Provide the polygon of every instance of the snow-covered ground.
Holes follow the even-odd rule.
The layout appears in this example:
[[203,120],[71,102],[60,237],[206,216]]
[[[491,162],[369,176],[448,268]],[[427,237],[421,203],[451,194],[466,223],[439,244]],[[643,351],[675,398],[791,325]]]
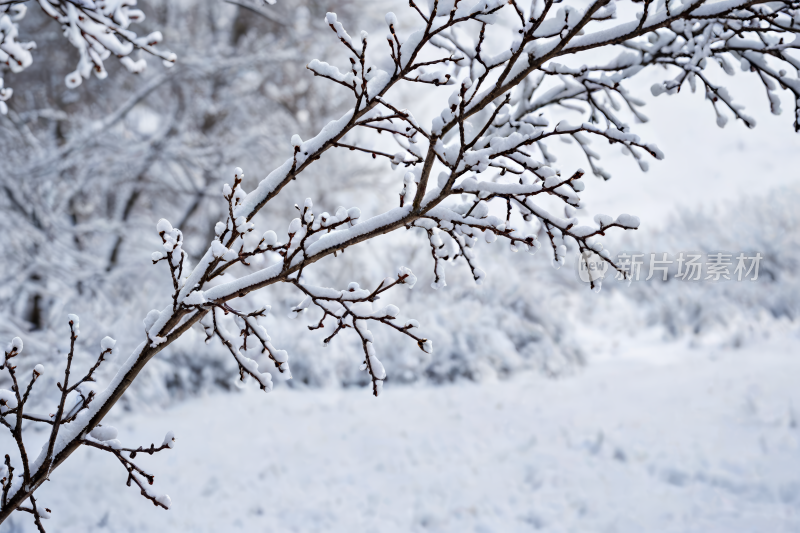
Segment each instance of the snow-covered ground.
[[[121,438],[125,444],[159,442],[167,430],[175,429],[179,442],[174,450],[142,461],[156,474],[156,487],[171,494],[172,510],[159,510],[124,484],[125,472],[113,457],[95,450],[82,450],[57,470],[39,494],[39,501],[55,511],[48,530],[63,532],[111,531],[394,532],[425,531],[482,532],[547,531],[659,533],[797,532],[800,522],[800,332],[789,328],[771,338],[739,349],[696,348],[644,338],[604,342],[598,334],[589,364],[576,375],[556,380],[524,372],[507,381],[429,386],[388,387],[378,401],[359,389],[294,390],[283,387],[268,395],[249,389],[240,394],[213,394],[155,414],[115,414]],[[33,531],[30,517],[21,513],[1,531]]]

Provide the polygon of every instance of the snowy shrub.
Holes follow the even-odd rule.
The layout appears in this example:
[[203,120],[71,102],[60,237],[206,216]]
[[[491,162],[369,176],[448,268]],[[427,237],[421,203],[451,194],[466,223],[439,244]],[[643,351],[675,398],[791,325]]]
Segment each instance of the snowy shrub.
[[654,229],[614,244],[621,249],[667,252],[674,258],[682,251],[693,251],[706,256],[722,251],[732,256],[731,273],[736,265],[736,254],[761,255],[757,279],[753,280],[754,273],[740,281],[733,275],[730,280],[710,280],[690,281],[676,280],[677,264],[670,265],[667,281],[663,281],[660,273],[650,280],[630,284],[609,280],[609,288],[622,294],[631,304],[642,310],[639,327],[657,326],[672,338],[688,336],[698,340],[737,346],[765,330],[766,325],[777,320],[794,321],[800,316],[800,262],[798,232],[791,230],[800,224],[800,215],[795,207],[800,200],[800,191],[795,187],[786,187],[772,192],[765,196],[695,211],[686,210],[674,215],[664,228]]
[[[734,60],[764,83],[773,112],[780,112],[778,88],[789,90],[796,104],[800,83],[783,68],[795,68],[794,35],[800,12],[792,2],[697,1],[635,4],[605,0],[585,4],[534,0],[528,8],[515,0],[429,0],[426,6],[412,0],[402,19],[388,12],[379,46],[364,30],[353,37],[333,12],[323,19],[342,55],[306,63],[312,73],[350,97],[351,107],[310,137],[282,128],[290,155],[259,182],[247,182],[240,167],[221,188],[221,208],[211,230],[159,219],[149,259],[161,281],[106,289],[117,306],[139,297],[158,305],[136,323],[140,342],[107,379],[101,377],[119,343],[109,338],[100,339],[100,354],[85,373],[73,369],[79,317],[70,314],[66,369],[57,383],[57,408],[31,414],[30,394],[45,369],[35,366],[25,387],[15,364],[23,349],[19,336],[12,339],[1,361],[13,385],[0,396],[0,419],[13,435],[18,453],[3,466],[1,522],[16,510],[30,512],[38,528],[50,512],[38,505],[33,495],[54,469],[82,445],[107,451],[123,465],[129,478],[154,505],[169,509],[170,498],[152,488],[153,477],[138,464],[138,455],[172,448],[175,438],[170,432],[160,446],[125,448],[115,430],[100,422],[157,354],[183,337],[191,344],[199,335],[228,353],[241,383],[251,379],[261,390],[271,391],[274,380],[291,378],[289,355],[269,321],[270,310],[301,322],[326,345],[346,339],[359,353],[360,369],[372,394],[379,396],[388,373],[380,358],[402,341],[426,358],[434,352],[428,326],[388,301],[395,293],[419,284],[408,257],[387,267],[374,265],[368,241],[396,238],[428,263],[432,290],[441,290],[459,278],[448,268],[459,263],[477,284],[488,284],[476,251],[491,244],[533,254],[544,247],[556,269],[566,264],[568,248],[581,255],[595,253],[617,271],[626,272],[598,239],[610,231],[638,229],[638,217],[597,215],[591,225],[578,224],[585,173],[573,159],[556,166],[557,140],[577,142],[593,174],[607,180],[609,172],[596,164],[601,154],[590,144],[594,139],[623,150],[645,171],[650,157],[662,158],[660,149],[635,135],[626,120],[647,120],[638,109],[643,103],[625,88],[625,81],[648,67],[665,67],[666,80],[652,87],[653,94],[673,94],[684,85],[703,87],[723,126],[729,113],[749,127],[755,124],[705,70],[710,61],[732,74]],[[466,328],[456,339],[465,351],[479,352],[506,340],[520,354],[537,341],[536,330],[500,324],[510,317],[466,301],[459,316],[444,321],[445,329]],[[386,163],[380,179],[365,183],[351,194],[334,194],[338,184],[329,177],[304,190],[303,179],[339,151]],[[7,192],[20,213],[3,221],[22,249],[29,243],[23,231],[41,206],[18,200],[13,187]],[[49,436],[38,454],[27,453],[21,420],[43,425]],[[402,87],[415,86],[414,104],[441,102],[431,121],[401,104]],[[486,296],[536,321],[536,305],[510,293]],[[71,32],[76,4],[87,14],[112,5],[85,0],[67,2],[63,22]],[[180,176],[193,157],[208,154],[198,147],[162,169]],[[162,184],[153,192],[165,200],[198,192]],[[348,260],[344,284],[326,283],[327,272]],[[63,252],[43,237],[36,242],[52,255]],[[119,226],[120,238],[142,238],[128,233],[124,218]],[[96,247],[83,256],[64,255],[63,262],[93,257]],[[512,358],[495,364],[500,370],[520,364]],[[388,189],[395,205],[387,208],[380,200]],[[503,281],[514,281],[500,269],[487,268]],[[446,357],[434,372],[450,375]],[[69,185],[81,189],[92,176],[84,176]],[[51,202],[63,201],[63,195],[47,190]],[[593,278],[588,285],[598,291],[602,280]],[[287,206],[295,218],[280,220]],[[525,278],[520,290],[537,281]],[[202,250],[192,257],[190,243]],[[484,371],[476,364],[470,374]],[[268,292],[278,299],[265,301]]]

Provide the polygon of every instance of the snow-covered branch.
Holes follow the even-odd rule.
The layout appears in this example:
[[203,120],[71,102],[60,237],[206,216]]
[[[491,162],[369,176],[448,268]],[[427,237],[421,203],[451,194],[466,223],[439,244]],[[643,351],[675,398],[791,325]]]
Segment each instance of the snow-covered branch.
[[[37,0],[38,4],[45,13],[61,25],[65,38],[80,52],[77,68],[66,76],[65,83],[68,88],[76,88],[93,73],[97,78],[104,79],[108,75],[104,63],[112,54],[119,58],[121,64],[131,73],[141,73],[146,67],[146,60],[142,58],[135,60],[131,58],[132,51],[139,49],[161,59],[165,66],[170,67],[178,60],[174,53],[163,51],[155,47],[163,40],[161,31],[156,31],[141,37],[128,28],[131,23],[144,21],[145,16],[142,11],[134,8],[137,0]],[[4,64],[13,73],[18,73],[30,66],[33,60],[32,50],[36,48],[35,42],[18,42],[18,22],[26,16],[27,6],[24,2],[3,2],[0,6],[0,64]],[[0,76],[0,115],[8,112],[6,101],[12,96],[12,89],[4,86],[4,80]]]
[[[25,408],[35,383],[45,373],[42,364],[36,364],[23,394],[13,360],[23,353],[23,341],[16,336],[1,353],[0,370],[6,370],[13,381],[11,390],[0,390],[0,423],[10,431],[17,446],[18,455],[23,471],[21,475],[14,476],[14,469],[9,455],[5,454],[5,464],[0,467],[0,486],[2,490],[2,505],[4,509],[8,508],[9,497],[22,491],[29,492],[30,507],[18,506],[15,510],[31,513],[40,532],[45,530],[40,520],[50,518],[50,509],[37,507],[33,492],[39,483],[32,478],[32,472],[43,471],[46,477],[54,466],[55,453],[60,442],[59,432],[63,427],[74,439],[73,431],[81,421],[95,396],[96,388],[94,374],[114,349],[116,341],[108,337],[101,341],[101,352],[96,363],[70,387],[70,377],[75,349],[75,343],[80,333],[78,316],[69,315],[70,347],[62,380],[56,383],[61,397],[55,414],[45,416],[26,412]],[[133,480],[139,487],[143,496],[149,499],[156,505],[168,509],[170,504],[169,495],[155,493],[150,487],[155,478],[132,461],[138,453],[152,454],[174,446],[175,436],[170,432],[160,447],[138,448],[134,449],[124,448],[117,438],[118,431],[110,426],[97,426],[92,430],[78,435],[79,443],[103,450],[115,455],[128,472],[128,487]],[[49,437],[43,446],[39,456],[34,459],[28,455],[23,438],[22,420],[49,425]]]
[[[627,214],[594,216],[594,225],[579,225],[578,209],[583,209],[584,172],[574,157],[557,166],[552,141],[577,142],[579,160],[587,159],[593,173],[607,180],[611,175],[596,164],[602,154],[589,146],[594,139],[619,147],[646,172],[649,158],[664,158],[659,148],[636,135],[627,121],[644,121],[642,102],[624,84],[648,67],[661,67],[670,77],[652,87],[653,94],[674,94],[687,82],[693,89],[699,79],[723,126],[728,111],[749,126],[754,125],[721,84],[713,80],[708,64],[717,63],[730,75],[733,60],[763,83],[773,112],[780,111],[779,88],[789,90],[797,108],[800,88],[794,51],[800,8],[797,3],[730,0],[715,2],[669,0],[656,10],[649,0],[642,5],[614,0],[596,0],[587,4],[534,0],[528,8],[516,0],[430,0],[425,6],[411,0],[407,21],[392,13],[386,15],[388,49],[381,51],[364,31],[354,38],[335,14],[329,12],[324,20],[344,58],[344,67],[313,59],[306,67],[352,99],[352,107],[308,140],[291,135],[291,155],[248,193],[241,168],[235,169],[232,184],[223,185],[224,214],[191,269],[182,231],[163,218],[156,227],[163,247],[151,255],[154,263],[167,265],[172,292],[163,296],[163,309],[150,311],[145,320],[145,337],[104,391],[89,390],[86,377],[74,391],[68,388],[71,354],[67,369],[47,448],[30,462],[19,434],[22,479],[4,482],[1,521],[29,500],[37,517],[33,492],[59,464],[83,443],[114,453],[146,496],[158,505],[169,506],[141,483],[152,478],[102,438],[87,439],[149,361],[199,322],[210,341],[217,338],[234,359],[241,379],[251,375],[265,392],[272,389],[272,374],[260,371],[258,359],[290,378],[287,352],[274,348],[263,322],[267,308],[243,312],[247,295],[279,283],[303,293],[303,300],[289,311],[295,317],[312,307],[323,314],[308,329],[331,328],[325,343],[349,329],[357,335],[364,352],[363,367],[370,375],[372,393],[378,395],[387,376],[375,348],[369,322],[379,322],[415,341],[428,354],[433,343],[417,334],[417,321],[398,321],[399,309],[391,304],[375,309],[374,302],[396,284],[413,287],[416,277],[404,266],[370,292],[353,281],[345,291],[319,285],[312,279],[320,261],[329,261],[358,244],[405,228],[420,235],[420,246],[430,250],[434,289],[446,286],[446,267],[461,258],[478,284],[486,278],[478,260],[477,248],[503,238],[514,251],[552,250],[554,267],[564,266],[568,251],[596,254],[626,277],[628,273],[597,240],[612,229],[636,230],[640,219]],[[329,212],[316,213],[312,197],[294,207],[299,215],[280,230],[276,227],[256,231],[266,205],[272,207],[291,182],[303,180],[309,168],[336,148],[376,160],[389,160],[386,171],[404,168],[395,179],[400,205],[366,214],[367,208],[328,205]],[[445,91],[446,104],[427,126],[395,100],[392,88],[413,84],[414,90]],[[3,392],[4,424],[16,437],[27,393],[21,396],[13,374],[16,390]],[[582,52],[599,49],[612,60],[598,64],[594,53],[584,64]],[[387,133],[400,148],[394,155],[375,134]],[[492,33],[495,24],[501,38],[511,25],[515,36],[510,44]],[[108,27],[125,39],[120,21]],[[19,354],[14,340],[5,358]],[[592,289],[600,290],[600,280],[591,280]],[[239,333],[228,330],[231,317]],[[66,16],[78,8],[69,2]]]

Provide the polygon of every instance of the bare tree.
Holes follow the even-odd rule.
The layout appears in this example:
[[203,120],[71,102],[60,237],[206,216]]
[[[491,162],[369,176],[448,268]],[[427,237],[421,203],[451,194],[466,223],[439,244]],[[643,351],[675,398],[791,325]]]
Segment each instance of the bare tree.
[[[612,0],[554,4],[551,0],[534,0],[528,8],[515,0],[430,0],[426,6],[410,0],[409,18],[415,18],[417,30],[403,36],[397,16],[386,14],[388,54],[373,53],[366,31],[353,39],[333,12],[324,19],[347,54],[343,69],[315,59],[307,65],[314,74],[343,87],[356,100],[351,109],[307,141],[292,136],[292,155],[248,193],[243,189],[243,172],[237,168],[232,183],[222,187],[227,211],[204,255],[190,269],[182,232],[163,218],[156,227],[163,246],[152,255],[153,263],[166,265],[172,290],[162,310],[152,310],[144,320],[145,337],[103,391],[89,386],[113,340],[103,340],[100,358],[81,379],[70,385],[71,349],[56,412],[49,416],[26,414],[23,408],[41,370],[35,368],[24,393],[10,361],[22,351],[22,341],[13,339],[3,359],[15,385],[2,393],[2,418],[17,442],[18,458],[7,461],[0,521],[16,510],[31,512],[39,529],[46,514],[33,497],[38,486],[81,445],[95,446],[116,455],[145,497],[166,508],[170,499],[149,489],[152,478],[131,461],[136,454],[170,447],[174,437],[169,434],[162,447],[124,448],[116,440],[116,431],[99,423],[154,356],[198,323],[210,339],[218,338],[234,358],[242,380],[249,376],[265,391],[272,390],[272,374],[260,371],[258,360],[290,375],[287,353],[275,347],[260,320],[268,309],[244,310],[240,302],[253,291],[279,285],[296,288],[300,302],[290,312],[298,316],[313,305],[323,316],[308,327],[327,330],[326,343],[345,330],[353,330],[360,340],[373,395],[379,395],[386,377],[369,326],[379,323],[411,338],[425,353],[433,349],[414,320],[399,320],[396,306],[372,307],[379,297],[397,285],[413,287],[417,278],[405,266],[376,286],[364,290],[355,282],[338,289],[315,285],[310,279],[317,264],[325,265],[355,245],[401,229],[415,230],[431,253],[435,288],[444,287],[446,265],[462,258],[478,284],[485,278],[476,261],[476,243],[504,239],[514,251],[550,249],[555,267],[564,265],[568,245],[580,252],[597,254],[623,273],[597,239],[611,228],[636,229],[640,221],[631,215],[595,216],[596,226],[579,226],[574,210],[580,206],[584,172],[570,159],[563,176],[547,143],[555,138],[576,140],[594,173],[607,178],[589,144],[592,137],[621,147],[646,169],[646,156],[663,157],[658,148],[634,135],[624,116],[645,120],[636,108],[642,103],[621,85],[649,66],[666,66],[678,75],[652,87],[653,94],[677,92],[685,83],[701,86],[720,117],[731,114],[749,126],[754,125],[723,87],[712,81],[706,70],[714,62],[731,74],[733,60],[762,80],[774,113],[780,110],[777,88],[788,89],[797,106],[800,82],[782,67],[797,69],[795,37],[800,7],[792,2],[673,0],[633,4]],[[403,181],[397,183],[398,206],[366,218],[358,208],[329,207],[329,212],[315,212],[311,198],[299,206],[282,242],[276,231],[255,232],[256,216],[326,153],[339,147],[404,168]],[[408,82],[449,91],[448,103],[428,128],[394,100],[392,89]],[[52,426],[47,443],[35,458],[26,451],[19,420],[26,419]],[[394,155],[375,145],[368,133],[388,133],[401,148]],[[491,25],[514,20],[514,39],[492,38]],[[564,108],[579,115],[580,121],[550,123],[548,112]],[[70,316],[71,344],[78,336],[78,318]],[[595,49],[614,59],[597,64]],[[563,216],[546,206],[556,203]],[[258,257],[266,266],[253,268]]]

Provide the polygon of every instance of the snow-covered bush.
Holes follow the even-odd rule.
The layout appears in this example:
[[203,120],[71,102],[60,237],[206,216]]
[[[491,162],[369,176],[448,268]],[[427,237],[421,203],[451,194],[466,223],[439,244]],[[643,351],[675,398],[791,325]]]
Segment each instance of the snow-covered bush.
[[[646,170],[648,157],[662,158],[661,150],[635,135],[626,120],[646,120],[637,108],[643,103],[625,89],[625,81],[648,67],[666,67],[667,80],[653,87],[653,94],[673,94],[684,85],[701,86],[721,118],[730,113],[750,127],[754,123],[704,69],[713,61],[732,74],[732,59],[763,81],[774,113],[780,111],[777,89],[787,89],[796,103],[800,82],[782,67],[796,69],[794,36],[800,12],[792,2],[696,1],[634,4],[613,0],[578,3],[535,0],[527,7],[514,0],[431,0],[424,6],[413,0],[402,19],[386,13],[386,38],[378,48],[366,31],[353,38],[333,12],[323,18],[344,55],[338,66],[313,58],[306,67],[351,97],[352,107],[305,141],[300,134],[291,135],[290,156],[249,191],[240,167],[222,188],[223,210],[210,235],[183,230],[162,218],[157,225],[158,245],[149,257],[165,280],[151,299],[163,308],[146,313],[138,345],[102,387],[94,383],[95,376],[117,344],[104,338],[98,360],[79,380],[71,376],[79,318],[70,314],[69,349],[55,414],[38,416],[26,411],[29,395],[43,369],[35,366],[23,394],[14,362],[22,350],[22,341],[14,337],[3,358],[14,387],[3,393],[1,418],[16,440],[18,455],[7,462],[3,476],[1,522],[16,510],[31,512],[38,527],[49,512],[38,506],[33,494],[54,469],[83,444],[114,454],[146,498],[168,509],[170,500],[149,487],[153,477],[134,462],[137,454],[171,448],[175,436],[168,435],[161,447],[125,448],[101,421],[157,354],[183,337],[202,335],[228,352],[242,382],[251,377],[262,390],[271,391],[274,379],[291,378],[288,352],[268,332],[269,321],[264,289],[292,291],[294,304],[279,310],[321,335],[323,344],[336,343],[346,334],[356,342],[370,391],[377,397],[388,374],[378,354],[387,351],[373,331],[389,331],[428,357],[434,350],[425,325],[384,301],[399,289],[412,289],[417,282],[408,258],[375,276],[370,254],[358,254],[344,273],[350,281],[336,286],[324,282],[329,271],[356,252],[355,246],[401,230],[431,266],[432,289],[442,290],[453,277],[447,267],[459,262],[479,285],[488,277],[479,265],[477,249],[499,240],[513,252],[547,250],[556,269],[566,263],[568,249],[597,254],[614,269],[625,272],[598,240],[610,230],[635,230],[640,222],[634,215],[598,216],[590,227],[577,224],[585,173],[573,159],[557,167],[553,141],[567,139],[580,145],[593,173],[604,179],[610,175],[596,164],[600,154],[589,145],[593,139],[619,147]],[[365,184],[351,196],[326,194],[338,186],[331,180],[319,182],[303,202],[302,182],[316,163],[338,149],[386,162],[385,180]],[[444,105],[429,122],[400,103],[400,87],[410,85],[432,90],[428,97]],[[20,423],[24,419],[49,426],[49,436],[38,455],[27,454]],[[296,218],[279,226],[279,217],[261,216],[283,204],[296,208]],[[385,209],[370,197],[382,198],[385,192],[368,189],[377,182],[393,191],[396,206]],[[188,245],[205,240],[204,251],[192,260]],[[161,187],[160,196],[184,196],[186,190]],[[477,335],[469,350],[496,340]],[[150,296],[145,283],[128,290]],[[27,203],[19,202],[22,213],[30,214]],[[177,169],[191,157],[176,158]],[[599,278],[588,284],[599,291]]]
[[708,280],[705,272],[698,281],[685,281],[677,276],[677,262],[670,265],[666,281],[658,274],[648,281],[643,278],[630,284],[609,279],[608,288],[621,294],[630,304],[639,310],[637,328],[658,327],[670,338],[689,337],[701,342],[737,346],[770,330],[770,323],[785,321],[794,323],[800,315],[800,275],[799,235],[793,228],[800,226],[800,215],[795,207],[800,200],[800,188],[784,187],[768,194],[714,207],[676,213],[662,228],[653,228],[634,237],[615,243],[616,248],[634,251],[666,253],[674,260],[682,252],[693,252],[704,257],[722,252],[730,255],[732,263],[729,272],[733,272],[738,254],[761,255],[756,280],[755,271],[741,280],[731,273],[730,279]]

